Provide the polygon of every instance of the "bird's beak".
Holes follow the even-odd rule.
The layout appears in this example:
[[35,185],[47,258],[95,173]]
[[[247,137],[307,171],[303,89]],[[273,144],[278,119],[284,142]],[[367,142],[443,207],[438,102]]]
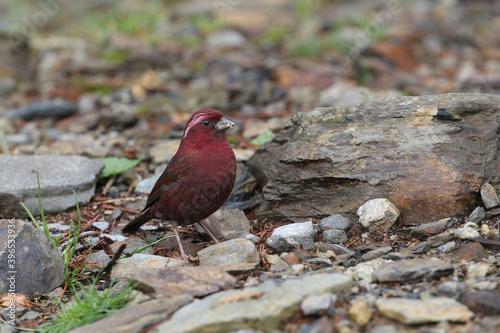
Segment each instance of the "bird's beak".
[[224,131],[228,129],[233,127],[235,125],[234,122],[229,119],[225,117],[222,117],[222,118],[216,125],[218,131]]

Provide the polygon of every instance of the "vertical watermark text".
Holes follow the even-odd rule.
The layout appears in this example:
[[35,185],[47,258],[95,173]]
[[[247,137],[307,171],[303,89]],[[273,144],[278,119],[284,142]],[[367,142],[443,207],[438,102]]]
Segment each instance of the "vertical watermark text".
[[16,277],[17,273],[16,250],[16,226],[15,219],[10,219],[8,226],[8,233],[7,237],[8,241],[7,246],[7,280],[6,286],[8,291],[7,295],[10,302],[9,303],[7,315],[7,322],[12,325],[16,325],[15,317],[16,299],[15,297],[16,293]]

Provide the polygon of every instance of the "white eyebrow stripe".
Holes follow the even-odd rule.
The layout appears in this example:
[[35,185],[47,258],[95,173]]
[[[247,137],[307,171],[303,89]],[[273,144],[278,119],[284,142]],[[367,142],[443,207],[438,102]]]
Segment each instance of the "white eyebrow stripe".
[[207,114],[203,112],[196,115],[188,124],[186,128],[184,133],[183,138],[187,135],[188,132],[191,128],[192,127],[198,123],[200,119],[206,117]]

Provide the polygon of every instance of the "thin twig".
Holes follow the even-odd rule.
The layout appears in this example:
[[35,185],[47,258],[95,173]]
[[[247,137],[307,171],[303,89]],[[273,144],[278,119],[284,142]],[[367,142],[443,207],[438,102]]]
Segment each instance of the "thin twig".
[[113,257],[109,263],[103,268],[99,271],[98,275],[100,276],[102,273],[107,272],[111,269],[120,257],[122,253],[125,249],[127,246],[127,244],[122,244],[115,253]]
[[107,194],[109,191],[114,182],[115,178],[113,175],[108,181],[103,189],[102,194],[103,195],[107,195]]

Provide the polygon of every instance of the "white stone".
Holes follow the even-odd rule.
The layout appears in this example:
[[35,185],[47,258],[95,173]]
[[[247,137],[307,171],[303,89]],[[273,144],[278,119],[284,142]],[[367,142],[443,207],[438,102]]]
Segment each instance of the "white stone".
[[383,198],[379,198],[377,199],[369,200],[358,209],[357,213],[363,226],[371,230],[388,231],[396,221],[400,214],[398,208],[387,199]]
[[315,232],[311,221],[307,222],[301,223],[294,223],[276,228],[270,237],[267,242],[268,245],[281,252],[290,249],[295,249],[298,245],[302,244],[306,250],[314,248],[314,240]]
[[457,238],[464,239],[471,239],[476,238],[480,236],[479,232],[469,227],[463,227],[465,228],[460,228],[455,231],[455,233],[454,233]]

